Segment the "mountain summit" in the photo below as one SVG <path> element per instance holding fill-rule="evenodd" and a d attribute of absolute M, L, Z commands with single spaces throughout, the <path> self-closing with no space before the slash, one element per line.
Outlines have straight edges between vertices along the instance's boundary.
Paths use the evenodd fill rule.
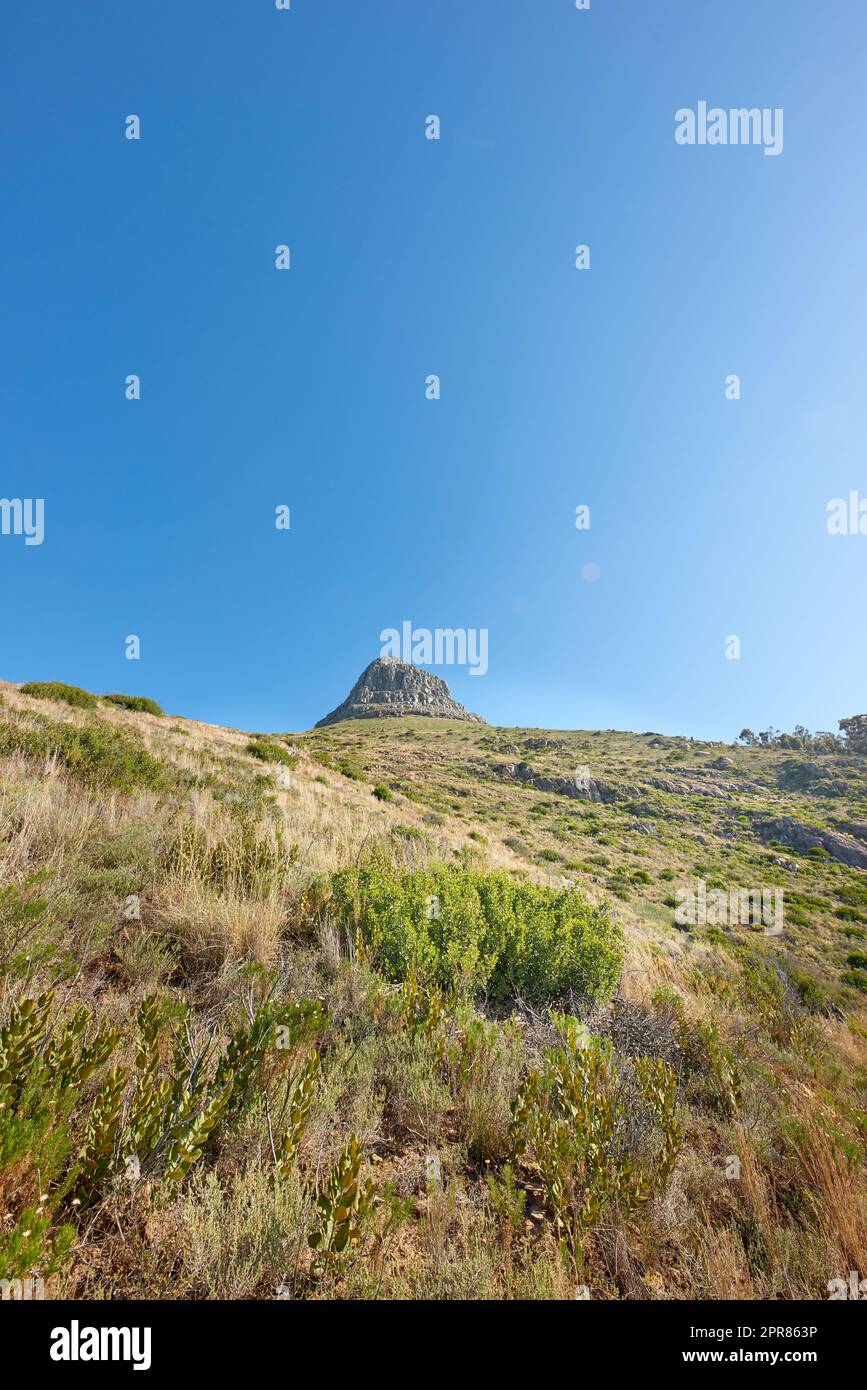
<path fill-rule="evenodd" d="M 318 722 L 316 727 L 322 727 L 345 720 L 363 718 L 394 718 L 412 715 L 484 723 L 483 717 L 468 711 L 452 698 L 447 683 L 439 677 L 423 670 L 411 663 L 392 657 L 374 659 L 363 672 L 342 704 Z"/>

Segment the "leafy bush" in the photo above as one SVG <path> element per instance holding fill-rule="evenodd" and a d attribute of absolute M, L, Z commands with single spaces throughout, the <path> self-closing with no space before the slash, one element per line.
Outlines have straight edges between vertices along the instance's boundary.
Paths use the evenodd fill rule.
<path fill-rule="evenodd" d="M 59 682 L 30 682 L 21 687 L 21 693 L 32 697 L 58 701 L 72 706 L 89 709 L 97 706 L 96 696 L 80 688 Z"/>
<path fill-rule="evenodd" d="M 378 783 L 372 789 L 374 797 L 381 801 L 389 802 L 393 800 L 393 795 L 391 790 L 386 784 Z"/>
<path fill-rule="evenodd" d="M 647 1202 L 668 1180 L 684 1137 L 676 1113 L 676 1076 L 663 1060 L 637 1056 L 630 1068 L 616 1057 L 611 1044 L 590 1035 L 576 1019 L 554 1016 L 563 1044 L 546 1051 L 542 1065 L 528 1075 L 515 1101 L 512 1113 L 512 1131 L 516 1157 L 527 1156 L 538 1167 L 546 1199 L 573 1256 L 578 1254 L 583 1233 L 611 1209 L 622 1217 Z M 657 1142 L 651 1146 L 641 1146 L 634 1113 L 641 1104 L 649 1111 Z"/>
<path fill-rule="evenodd" d="M 841 980 L 846 984 L 854 987 L 862 992 L 867 993 L 867 975 L 859 970 L 849 970 L 841 974 Z"/>
<path fill-rule="evenodd" d="M 284 745 L 274 740 L 258 737 L 248 743 L 245 752 L 265 762 L 281 764 L 291 768 L 295 767 L 298 760 Z"/>
<path fill-rule="evenodd" d="M 28 877 L 21 888 L 13 884 L 0 888 L 0 973 L 18 972 L 19 967 L 29 968 L 34 954 L 33 934 L 37 931 L 46 908 L 45 900 L 32 896 L 32 891 L 45 875 L 35 874 Z"/>
<path fill-rule="evenodd" d="M 112 1065 L 95 1087 L 91 1085 L 122 1039 L 119 1027 L 93 1027 L 94 1019 L 83 1007 L 56 1016 L 51 991 L 36 998 L 20 998 L 0 1019 L 0 1182 L 7 1211 L 0 1237 L 0 1274 L 16 1278 L 35 1267 L 49 1275 L 65 1260 L 75 1234 L 73 1226 L 59 1223 L 78 1206 L 88 1207 L 99 1201 L 121 1172 L 180 1185 L 267 1086 L 287 1089 L 294 1099 L 289 1121 L 301 1129 L 311 1066 L 304 1059 L 324 1026 L 325 1015 L 316 1002 L 281 1003 L 268 999 L 230 1026 L 225 1049 L 214 1065 L 212 1042 L 196 1048 L 189 1030 L 189 1006 L 147 996 L 135 1012 L 134 1071 Z"/>
<path fill-rule="evenodd" d="M 348 759 L 341 759 L 337 764 L 337 769 L 343 776 L 355 781 L 365 781 L 366 779 L 362 769 L 355 763 Z"/>
<path fill-rule="evenodd" d="M 375 1191 L 372 1180 L 362 1180 L 361 1169 L 363 1153 L 357 1137 L 353 1135 L 319 1192 L 316 1205 L 317 1224 L 308 1237 L 308 1244 L 317 1256 L 316 1267 L 321 1273 L 353 1244 L 361 1241 L 365 1225 L 374 1209 Z"/>
<path fill-rule="evenodd" d="M 357 941 L 372 951 L 380 968 L 393 980 L 404 980 L 411 968 L 447 989 L 487 990 L 494 999 L 548 999 L 568 990 L 599 998 L 613 993 L 621 968 L 621 936 L 604 909 L 588 906 L 575 892 L 518 882 L 502 871 L 487 873 L 469 868 L 437 866 L 427 871 L 398 871 L 381 856 L 373 855 L 366 866 L 345 868 L 331 875 L 332 907 L 342 926 L 355 930 Z"/>
<path fill-rule="evenodd" d="M 128 733 L 97 720 L 80 726 L 42 722 L 33 729 L 9 722 L 0 723 L 0 755 L 18 751 L 32 757 L 55 757 L 79 780 L 89 787 L 127 790 L 144 787 L 160 790 L 170 785 L 166 768 Z"/>
<path fill-rule="evenodd" d="M 799 1000 L 805 1009 L 811 1012 L 821 1012 L 826 1007 L 827 999 L 825 992 L 817 980 L 812 976 L 801 970 L 790 968 L 788 973 L 790 981 L 796 992 Z M 867 957 L 862 957 L 863 962 L 867 966 Z M 852 956 L 846 959 L 852 964 Z"/>
<path fill-rule="evenodd" d="M 9 1010 L 0 1029 L 0 1180 L 8 1224 L 0 1233 L 0 1275 L 19 1278 L 35 1267 L 47 1275 L 60 1268 L 74 1239 L 74 1229 L 69 1224 L 55 1225 L 86 1155 L 76 1160 L 72 1127 L 74 1113 L 81 1108 L 86 1082 L 114 1050 L 119 1036 L 115 1029 L 101 1029 L 85 1041 L 91 1019 L 86 1010 L 78 1009 L 61 1021 L 52 1015 L 54 996 L 49 991 L 36 998 L 20 998 Z"/>
<path fill-rule="evenodd" d="M 163 709 L 153 700 L 147 697 L 127 695 L 118 693 L 114 693 L 101 697 L 106 701 L 134 712 L 143 712 L 162 717 L 164 713 Z"/>

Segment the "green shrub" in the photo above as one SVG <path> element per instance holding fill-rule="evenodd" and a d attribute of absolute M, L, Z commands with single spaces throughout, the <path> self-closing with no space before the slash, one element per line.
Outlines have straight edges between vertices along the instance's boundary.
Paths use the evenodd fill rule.
<path fill-rule="evenodd" d="M 600 998 L 611 994 L 618 983 L 622 954 L 620 933 L 603 908 L 590 907 L 573 891 L 517 882 L 502 871 L 487 873 L 467 867 L 436 866 L 426 871 L 398 871 L 377 854 L 364 867 L 339 869 L 330 878 L 334 913 L 345 928 L 354 929 L 358 943 L 368 948 L 387 977 L 400 982 L 412 968 L 444 988 L 488 992 L 494 999 L 549 999 L 569 990 Z"/>
<path fill-rule="evenodd" d="M 846 960 L 847 965 L 855 969 L 862 970 L 867 970 L 867 954 L 860 951 L 854 951 L 847 955 Z"/>
<path fill-rule="evenodd" d="M 124 791 L 142 787 L 162 790 L 171 784 L 166 768 L 149 754 L 145 748 L 127 732 L 97 720 L 80 726 L 42 721 L 33 729 L 11 722 L 0 723 L 0 755 L 18 751 L 32 757 L 56 757 L 73 776 L 90 788 L 113 787 Z"/>
<path fill-rule="evenodd" d="M 393 800 L 393 795 L 391 790 L 386 784 L 378 783 L 372 789 L 374 797 L 381 801 L 387 802 Z"/>
<path fill-rule="evenodd" d="M 341 759 L 337 764 L 337 770 L 344 776 L 355 781 L 365 781 L 366 779 L 362 770 L 353 761 L 346 759 Z"/>
<path fill-rule="evenodd" d="M 364 1152 L 354 1134 L 318 1193 L 316 1205 L 316 1224 L 309 1234 L 308 1244 L 316 1254 L 315 1270 L 320 1274 L 354 1245 L 361 1241 L 365 1226 L 375 1208 L 375 1187 L 370 1179 L 362 1180 L 361 1167 Z"/>
<path fill-rule="evenodd" d="M 842 973 L 841 980 L 846 984 L 852 986 L 862 992 L 867 993 L 867 974 L 857 970 L 851 970 Z"/>
<path fill-rule="evenodd" d="M 261 737 L 257 737 L 248 743 L 245 752 L 265 762 L 281 764 L 291 768 L 296 766 L 298 759 L 282 744 L 276 741 Z"/>
<path fill-rule="evenodd" d="M 21 693 L 32 697 L 52 700 L 65 703 L 72 706 L 89 709 L 97 706 L 96 696 L 80 688 L 59 682 L 30 682 L 21 687 Z"/>
<path fill-rule="evenodd" d="M 46 876 L 45 872 L 30 875 L 19 889 L 14 883 L 0 888 L 0 972 L 4 975 L 31 967 L 34 952 L 33 937 L 38 931 L 47 906 L 46 901 L 33 895 L 33 891 L 39 882 Z"/>
<path fill-rule="evenodd" d="M 92 1017 L 81 1007 L 60 1018 L 53 1013 L 54 995 L 49 991 L 36 998 L 19 998 L 6 1013 L 0 1025 L 0 1185 L 8 1211 L 0 1235 L 0 1275 L 19 1278 L 35 1267 L 43 1274 L 53 1273 L 65 1261 L 75 1234 L 70 1224 L 56 1224 L 86 1156 L 75 1157 L 74 1119 L 83 1107 L 87 1081 L 106 1061 L 118 1043 L 119 1033 L 110 1027 L 91 1032 Z M 16 1189 L 24 1198 L 35 1191 L 43 1193 L 39 1206 L 25 1205 L 14 1213 Z"/>
<path fill-rule="evenodd" d="M 810 1012 L 821 1012 L 827 1004 L 826 994 L 819 983 L 814 977 L 801 970 L 791 969 L 787 973 L 802 1005 Z M 863 957 L 864 963 L 867 964 L 867 957 Z M 848 963 L 853 963 L 851 956 Z"/>
<path fill-rule="evenodd" d="M 591 1036 L 576 1019 L 554 1016 L 563 1044 L 547 1050 L 541 1066 L 529 1073 L 512 1107 L 512 1133 L 516 1156 L 529 1158 L 538 1169 L 547 1204 L 577 1263 L 583 1234 L 612 1208 L 622 1218 L 645 1203 L 668 1182 L 684 1137 L 676 1112 L 676 1077 L 664 1061 L 645 1056 L 636 1057 L 630 1068 L 615 1055 L 611 1043 Z M 645 1108 L 656 1141 L 651 1145 L 642 1144 L 635 1116 L 639 1107 Z"/>
<path fill-rule="evenodd" d="M 119 693 L 115 693 L 102 696 L 103 700 L 134 712 L 144 712 L 156 716 L 162 717 L 164 713 L 163 709 L 153 700 L 147 697 L 127 695 Z"/>

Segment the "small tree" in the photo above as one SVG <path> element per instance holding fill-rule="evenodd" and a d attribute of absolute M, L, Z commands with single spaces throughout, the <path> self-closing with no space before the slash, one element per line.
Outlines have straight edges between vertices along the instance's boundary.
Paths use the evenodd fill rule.
<path fill-rule="evenodd" d="M 839 727 L 845 736 L 849 750 L 858 753 L 867 753 L 867 715 L 862 714 L 838 720 Z"/>

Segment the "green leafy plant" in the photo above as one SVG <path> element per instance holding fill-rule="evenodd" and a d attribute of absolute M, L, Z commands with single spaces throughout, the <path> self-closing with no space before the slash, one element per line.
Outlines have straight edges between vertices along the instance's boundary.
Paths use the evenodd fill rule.
<path fill-rule="evenodd" d="M 32 682 L 25 684 L 21 687 L 21 693 L 32 697 L 61 702 L 76 707 L 90 709 L 97 707 L 97 700 L 95 696 L 81 688 L 55 681 L 47 682 Z"/>
<path fill-rule="evenodd" d="M 590 1035 L 576 1019 L 554 1016 L 562 1037 L 562 1045 L 546 1050 L 542 1065 L 528 1074 L 512 1107 L 512 1137 L 516 1157 L 530 1158 L 539 1171 L 547 1203 L 572 1257 L 578 1262 L 583 1234 L 610 1210 L 623 1217 L 643 1204 L 667 1182 L 683 1139 L 675 1109 L 676 1083 L 673 1071 L 662 1061 L 644 1056 L 634 1060 L 631 1077 L 609 1043 Z M 652 1150 L 640 1152 L 630 1129 L 636 1099 L 645 1102 L 654 1120 L 658 1143 Z"/>
<path fill-rule="evenodd" d="M 54 995 L 48 990 L 36 998 L 22 997 L 12 1005 L 0 1030 L 0 1191 L 15 1191 L 24 1208 L 16 1213 L 16 1201 L 6 1195 L 8 1224 L 0 1232 L 0 1269 L 5 1277 L 18 1277 L 35 1267 L 44 1275 L 61 1267 L 75 1234 L 71 1225 L 58 1222 L 60 1212 L 87 1159 L 87 1152 L 73 1159 L 73 1119 L 90 1105 L 86 1085 L 114 1050 L 120 1035 L 113 1029 L 92 1030 L 92 1016 L 82 1007 L 64 1018 L 53 1017 Z M 37 1205 L 28 1200 L 35 1190 L 40 1194 Z"/>
<path fill-rule="evenodd" d="M 280 1177 L 286 1178 L 294 1169 L 300 1144 L 314 1097 L 316 1081 L 319 1073 L 320 1061 L 319 1054 L 314 1050 L 305 1064 L 292 1089 L 289 1107 L 289 1126 L 283 1138 L 277 1170 Z"/>
<path fill-rule="evenodd" d="M 613 992 L 619 977 L 622 954 L 621 934 L 604 909 L 588 905 L 574 890 L 549 888 L 514 880 L 505 872 L 488 873 L 468 867 L 438 866 L 426 871 L 400 871 L 376 853 L 364 867 L 340 869 L 331 878 L 331 908 L 338 922 L 356 938 L 357 948 L 370 952 L 379 968 L 392 980 L 405 980 L 411 968 L 449 992 L 487 991 L 492 998 L 505 1000 L 520 995 L 530 1000 L 550 999 L 568 990 L 601 998 Z"/>
<path fill-rule="evenodd" d="M 112 727 L 104 721 L 94 720 L 79 726 L 44 720 L 32 728 L 10 722 L 0 723 L 0 754 L 17 751 L 31 757 L 54 757 L 65 766 L 72 776 L 88 787 L 127 790 L 144 787 L 160 790 L 170 788 L 172 780 L 163 764 L 154 758 L 128 731 Z"/>
<path fill-rule="evenodd" d="M 103 700 L 133 712 L 141 712 L 160 717 L 164 716 L 164 711 L 158 703 L 148 697 L 128 695 L 119 693 L 113 693 L 102 696 Z"/>
<path fill-rule="evenodd" d="M 316 1200 L 317 1224 L 307 1237 L 310 1248 L 316 1252 L 319 1270 L 327 1268 L 340 1258 L 351 1246 L 361 1240 L 366 1222 L 374 1209 L 376 1193 L 372 1180 L 362 1181 L 361 1174 L 363 1153 L 357 1137 L 353 1135 L 328 1177 Z"/>
<path fill-rule="evenodd" d="M 274 740 L 261 737 L 257 737 L 248 743 L 245 751 L 263 762 L 280 764 L 293 769 L 297 764 L 297 756 L 290 753 L 286 746 Z"/>

